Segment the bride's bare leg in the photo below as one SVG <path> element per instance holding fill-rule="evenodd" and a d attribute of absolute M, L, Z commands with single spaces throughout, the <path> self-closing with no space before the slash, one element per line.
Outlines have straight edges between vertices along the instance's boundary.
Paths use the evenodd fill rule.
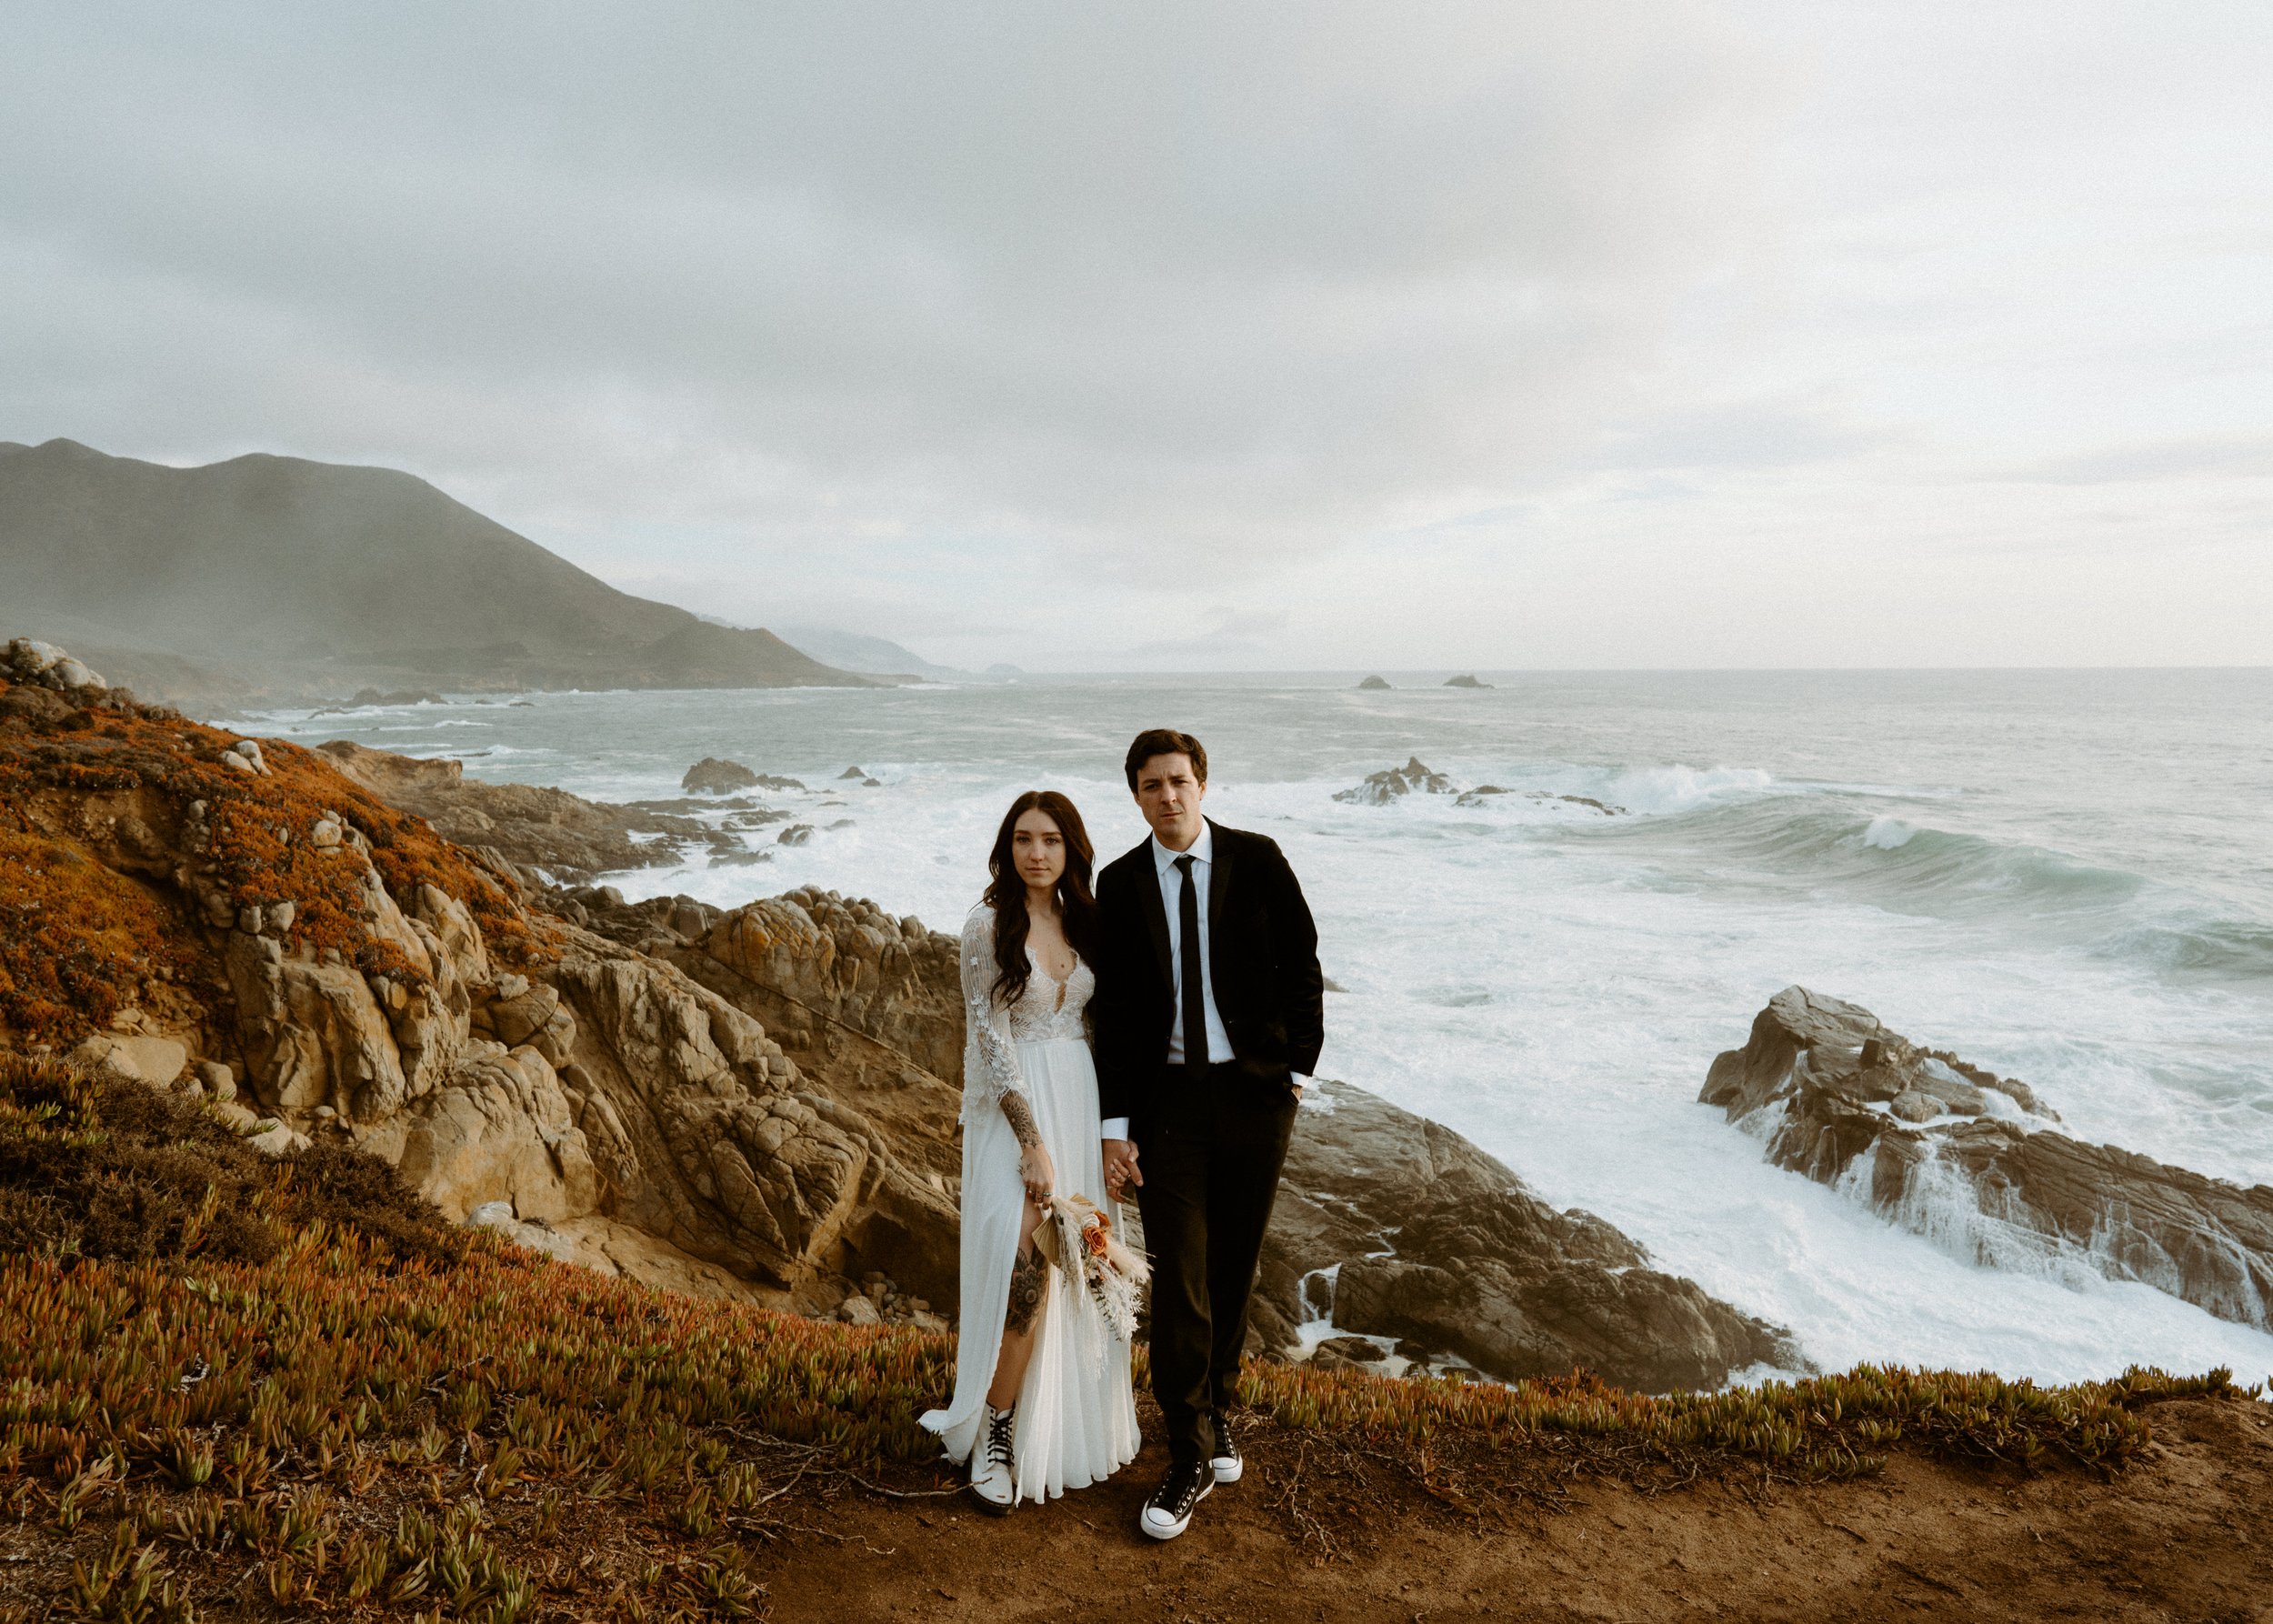
<path fill-rule="evenodd" d="M 1020 1229 L 1021 1242 L 1011 1272 L 1008 1303 L 996 1368 L 985 1402 L 998 1411 L 1014 1408 L 1030 1359 L 1043 1307 L 1050 1266 L 1041 1253 L 1036 1238 L 1045 1216 L 1038 1204 L 1030 1199 L 1025 1203 Z"/>

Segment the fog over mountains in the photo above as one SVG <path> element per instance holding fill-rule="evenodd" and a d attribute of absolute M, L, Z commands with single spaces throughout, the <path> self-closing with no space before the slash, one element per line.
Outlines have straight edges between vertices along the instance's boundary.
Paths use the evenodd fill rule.
<path fill-rule="evenodd" d="M 113 681 L 186 701 L 347 694 L 362 687 L 469 689 L 866 686 L 876 679 L 826 666 L 767 631 L 730 627 L 617 589 L 405 472 L 259 454 L 185 469 L 108 455 L 58 438 L 35 446 L 0 442 L 0 636 L 35 635 L 66 643 Z"/>

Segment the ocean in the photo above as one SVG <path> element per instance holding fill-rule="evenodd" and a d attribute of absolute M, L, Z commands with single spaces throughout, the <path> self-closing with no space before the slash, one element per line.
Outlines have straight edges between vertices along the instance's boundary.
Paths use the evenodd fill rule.
<path fill-rule="evenodd" d="M 2131 1362 L 2273 1373 L 2273 1338 L 2143 1286 L 2111 1283 L 2075 1259 L 1985 1268 L 1960 1245 L 1893 1228 L 1848 1197 L 1766 1164 L 1761 1144 L 1695 1099 L 1714 1054 L 1741 1043 L 1765 1000 L 1792 982 L 1865 1005 L 1898 1031 L 2031 1084 L 2073 1134 L 2248 1184 L 2273 1177 L 2273 669 L 2192 671 L 1484 674 L 1487 689 L 1390 674 L 1392 691 L 1357 691 L 1357 674 L 1055 679 L 879 690 L 553 694 L 256 719 L 255 732 L 460 757 L 473 777 L 554 785 L 601 800 L 669 797 L 697 758 L 719 755 L 811 787 L 769 797 L 816 830 L 797 847 L 758 831 L 765 864 L 655 869 L 613 878 L 627 896 L 685 892 L 722 907 L 809 884 L 863 897 L 952 932 L 978 895 L 993 827 L 1015 791 L 1050 786 L 1075 797 L 1104 859 L 1145 837 L 1118 767 L 1128 737 L 1147 725 L 1187 728 L 1209 748 L 1212 817 L 1277 839 L 1300 875 L 1321 927 L 1328 1037 L 1321 1069 L 1450 1125 L 1508 1163 L 1547 1201 L 1596 1211 L 1645 1245 L 1657 1265 L 1790 1330 L 1817 1367 L 1893 1360 L 2064 1380 L 2112 1375 Z M 1335 793 L 1414 756 L 1466 788 L 1490 783 L 1511 792 L 1467 807 L 1423 794 L 1379 807 L 1337 802 Z"/>

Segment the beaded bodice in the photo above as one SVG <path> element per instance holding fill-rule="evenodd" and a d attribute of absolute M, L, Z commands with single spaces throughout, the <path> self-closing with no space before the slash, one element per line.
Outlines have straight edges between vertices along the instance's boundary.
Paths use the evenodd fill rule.
<path fill-rule="evenodd" d="M 966 1028 L 965 1096 L 997 1097 L 1006 1090 L 1023 1089 L 1023 1075 L 1016 1051 L 1016 1045 L 1085 1038 L 1084 1014 L 1096 985 L 1089 965 L 1079 958 L 1063 982 L 1046 974 L 1028 955 L 1031 972 L 1022 994 L 1006 1007 L 997 1000 L 992 989 L 999 971 L 995 958 L 992 910 L 984 907 L 974 910 L 965 927 L 961 946 L 961 980 Z"/>

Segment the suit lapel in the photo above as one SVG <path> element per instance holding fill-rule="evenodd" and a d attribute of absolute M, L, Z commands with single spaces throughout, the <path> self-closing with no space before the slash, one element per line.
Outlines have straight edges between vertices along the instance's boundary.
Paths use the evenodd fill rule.
<path fill-rule="evenodd" d="M 1152 842 L 1148 839 L 1139 849 L 1140 882 L 1142 907 L 1164 984 L 1173 990 L 1175 980 L 1168 925 Z"/>

